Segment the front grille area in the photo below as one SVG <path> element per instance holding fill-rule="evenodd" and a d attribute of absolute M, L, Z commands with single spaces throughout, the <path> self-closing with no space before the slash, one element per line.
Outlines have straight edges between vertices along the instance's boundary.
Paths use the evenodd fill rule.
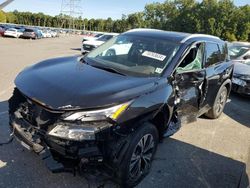
<path fill-rule="evenodd" d="M 15 113 L 16 112 L 20 113 L 21 117 L 26 121 L 34 126 L 39 127 L 54 124 L 58 119 L 61 114 L 62 113 L 55 113 L 51 112 L 44 107 L 38 104 L 37 104 L 24 96 L 18 89 L 15 89 L 13 95 L 9 101 L 9 110 L 11 115 Z"/>
<path fill-rule="evenodd" d="M 50 125 L 54 123 L 56 121 L 58 114 L 54 114 L 46 110 L 40 106 L 28 100 L 28 101 L 21 104 L 20 105 L 20 112 L 24 119 L 33 125 L 37 126 Z"/>

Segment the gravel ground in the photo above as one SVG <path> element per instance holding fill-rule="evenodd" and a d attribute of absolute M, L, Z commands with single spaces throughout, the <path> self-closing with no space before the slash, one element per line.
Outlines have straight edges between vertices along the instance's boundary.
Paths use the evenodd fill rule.
<path fill-rule="evenodd" d="M 219 119 L 215 120 L 211 120 L 204 117 L 199 118 L 197 122 L 183 126 L 179 132 L 173 136 L 164 140 L 159 146 L 150 174 L 137 186 L 142 188 L 156 187 L 217 187 L 230 187 L 234 188 L 239 187 L 244 188 L 248 186 L 250 170 L 249 168 L 250 162 L 250 99 L 232 93 L 223 113 Z M 5 38 L 0 38 L 0 142 L 6 141 L 8 137 L 7 101 L 11 94 L 14 86 L 13 81 L 16 75 L 25 67 L 45 59 L 62 56 L 78 54 L 81 41 L 80 36 L 65 36 L 60 38 L 36 40 L 28 40 Z M 111 182 L 100 177 L 96 178 L 88 176 L 88 178 L 74 175 L 67 173 L 53 174 L 47 170 L 42 161 L 34 154 L 25 150 L 14 140 L 11 144 L 0 146 L 0 187 L 34 187 L 38 188 L 47 187 L 97 187 L 101 185 L 105 187 L 118 187 Z"/>

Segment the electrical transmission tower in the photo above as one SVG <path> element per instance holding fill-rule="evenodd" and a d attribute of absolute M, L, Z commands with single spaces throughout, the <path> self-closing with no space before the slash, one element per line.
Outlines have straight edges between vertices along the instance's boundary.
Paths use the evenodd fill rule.
<path fill-rule="evenodd" d="M 7 0 L 5 1 L 4 2 L 0 4 L 0 10 L 7 6 L 9 4 L 15 0 Z"/>
<path fill-rule="evenodd" d="M 82 16 L 82 8 L 81 3 L 82 5 L 82 0 L 62 0 L 61 9 L 61 13 L 62 25 L 61 27 L 63 27 L 64 23 L 65 25 L 67 20 L 69 24 L 69 26 L 68 24 L 69 29 L 75 29 L 75 19 L 80 16 Z"/>

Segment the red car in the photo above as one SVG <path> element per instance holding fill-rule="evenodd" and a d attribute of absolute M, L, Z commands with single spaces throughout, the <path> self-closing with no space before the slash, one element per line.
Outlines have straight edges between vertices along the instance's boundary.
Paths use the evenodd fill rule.
<path fill-rule="evenodd" d="M 0 28 L 0 36 L 4 36 L 5 28 L 1 27 Z"/>

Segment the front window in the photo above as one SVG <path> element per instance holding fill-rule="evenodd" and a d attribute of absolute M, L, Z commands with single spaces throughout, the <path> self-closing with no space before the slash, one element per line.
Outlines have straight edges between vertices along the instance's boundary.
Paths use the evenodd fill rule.
<path fill-rule="evenodd" d="M 86 61 L 90 60 L 90 62 L 96 65 L 111 68 L 122 73 L 126 75 L 139 76 L 160 76 L 166 67 L 171 61 L 175 55 L 180 46 L 180 44 L 175 43 L 165 40 L 158 39 L 154 38 L 134 36 L 130 35 L 120 35 L 115 37 L 103 45 L 97 48 L 91 52 L 86 56 Z"/>
<path fill-rule="evenodd" d="M 191 71 L 197 70 L 195 71 L 202 69 L 203 60 L 204 50 L 204 43 L 199 43 L 194 45 L 193 45 L 185 57 L 180 64 L 176 70 L 177 73 L 181 73 Z"/>

